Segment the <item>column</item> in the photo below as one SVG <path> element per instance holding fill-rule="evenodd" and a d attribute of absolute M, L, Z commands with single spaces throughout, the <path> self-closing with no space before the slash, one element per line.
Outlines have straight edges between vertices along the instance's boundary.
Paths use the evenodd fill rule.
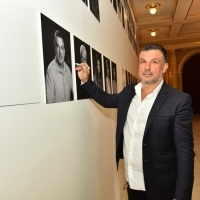
<path fill-rule="evenodd" d="M 167 83 L 169 84 L 169 70 L 170 72 L 169 67 L 168 65 L 168 67 L 167 71 L 163 74 L 163 78 L 166 82 Z M 169 55 L 169 51 L 167 51 L 167 61 L 166 61 L 168 64 L 169 65 Z"/>
<path fill-rule="evenodd" d="M 178 70 L 177 63 L 176 54 L 176 50 L 170 50 L 169 53 L 169 65 L 168 84 L 177 89 L 178 89 Z"/>

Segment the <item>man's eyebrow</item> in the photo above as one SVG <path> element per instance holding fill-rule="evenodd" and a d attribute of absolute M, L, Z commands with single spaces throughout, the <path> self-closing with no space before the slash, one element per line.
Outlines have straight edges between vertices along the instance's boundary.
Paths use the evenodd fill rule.
<path fill-rule="evenodd" d="M 160 60 L 157 58 L 152 58 L 154 59 L 150 59 L 153 60 Z"/>

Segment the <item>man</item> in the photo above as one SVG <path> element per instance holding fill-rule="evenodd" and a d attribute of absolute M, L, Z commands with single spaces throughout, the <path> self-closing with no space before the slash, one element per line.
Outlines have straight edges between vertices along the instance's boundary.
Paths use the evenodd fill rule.
<path fill-rule="evenodd" d="M 192 125 L 192 121 L 193 115 L 191 107 L 191 100 L 190 96 L 171 87 L 163 81 L 162 73 L 165 73 L 168 67 L 166 50 L 162 46 L 155 44 L 150 44 L 142 49 L 139 56 L 139 77 L 141 82 L 135 86 L 130 84 L 124 88 L 122 92 L 110 95 L 97 88 L 94 83 L 88 80 L 88 75 L 89 71 L 86 67 L 87 65 L 83 63 L 81 67 L 77 68 L 78 73 L 83 83 L 82 86 L 98 103 L 105 107 L 114 108 L 118 108 L 118 112 L 116 136 L 116 158 L 118 163 L 119 159 L 124 156 L 126 178 L 128 185 L 127 189 L 129 200 L 191 200 L 193 182 L 194 160 Z"/>
<path fill-rule="evenodd" d="M 100 61 L 99 54 L 96 54 L 95 60 L 96 66 L 94 66 L 93 71 L 94 69 L 94 74 L 93 79 L 94 77 L 94 83 L 101 89 L 103 89 L 103 84 L 101 70 L 101 66 Z"/>
<path fill-rule="evenodd" d="M 56 29 L 54 36 L 54 37 L 55 58 L 49 65 L 46 74 L 46 91 L 47 103 L 54 103 L 61 102 L 70 101 L 70 97 L 72 92 L 72 76 L 71 71 L 67 64 L 66 64 L 64 60 L 65 58 L 65 49 L 63 37 L 60 31 Z"/>

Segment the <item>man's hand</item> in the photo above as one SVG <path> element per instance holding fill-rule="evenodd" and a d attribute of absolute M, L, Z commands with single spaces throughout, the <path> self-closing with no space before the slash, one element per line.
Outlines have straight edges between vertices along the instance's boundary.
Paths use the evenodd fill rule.
<path fill-rule="evenodd" d="M 86 63 L 82 63 L 76 67 L 76 71 L 78 72 L 78 76 L 80 80 L 84 83 L 88 81 L 90 72 L 89 68 L 90 70 L 90 68 Z"/>

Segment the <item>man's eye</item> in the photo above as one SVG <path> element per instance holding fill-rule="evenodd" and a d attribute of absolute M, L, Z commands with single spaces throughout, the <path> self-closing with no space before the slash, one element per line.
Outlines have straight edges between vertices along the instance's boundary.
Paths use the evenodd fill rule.
<path fill-rule="evenodd" d="M 145 61 L 140 61 L 141 64 L 145 63 Z"/>
<path fill-rule="evenodd" d="M 152 64 L 157 64 L 157 61 L 152 61 Z"/>

